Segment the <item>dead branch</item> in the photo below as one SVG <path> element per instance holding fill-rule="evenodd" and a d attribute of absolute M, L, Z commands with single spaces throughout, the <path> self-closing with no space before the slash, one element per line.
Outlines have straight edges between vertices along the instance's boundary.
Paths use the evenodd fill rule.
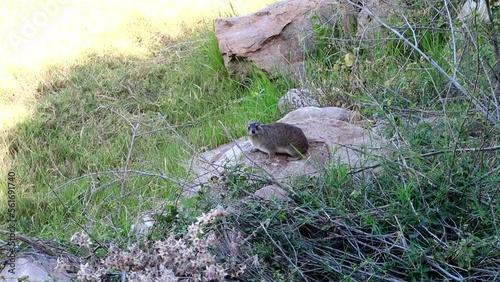
<path fill-rule="evenodd" d="M 417 45 L 406 38 L 398 31 L 394 28 L 390 26 L 381 19 L 374 13 L 369 9 L 361 5 L 350 0 L 346 1 L 358 9 L 362 9 L 364 8 L 367 13 L 382 26 L 397 36 L 397 37 L 414 50 L 420 55 L 448 80 L 451 83 L 466 97 L 471 100 L 474 105 L 485 117 L 490 123 L 494 125 L 500 122 L 499 118 L 494 116 L 488 112 L 486 106 L 481 103 L 478 99 L 469 93 L 465 87 L 461 84 L 453 77 L 449 74 L 433 59 L 420 49 Z"/>

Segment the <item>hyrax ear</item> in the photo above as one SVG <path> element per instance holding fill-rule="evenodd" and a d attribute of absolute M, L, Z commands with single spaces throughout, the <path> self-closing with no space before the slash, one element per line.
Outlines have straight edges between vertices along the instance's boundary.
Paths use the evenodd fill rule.
<path fill-rule="evenodd" d="M 260 121 L 248 121 L 247 123 L 247 127 L 251 126 L 252 125 L 256 126 L 260 126 L 261 122 L 260 124 Z"/>

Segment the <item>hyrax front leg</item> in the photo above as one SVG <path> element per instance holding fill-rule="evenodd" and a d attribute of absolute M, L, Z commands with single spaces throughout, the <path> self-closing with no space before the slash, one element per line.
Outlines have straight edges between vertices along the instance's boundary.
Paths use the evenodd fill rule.
<path fill-rule="evenodd" d="M 271 161 L 273 159 L 276 153 L 276 150 L 269 149 L 267 153 L 268 153 L 268 159 L 266 160 Z"/>

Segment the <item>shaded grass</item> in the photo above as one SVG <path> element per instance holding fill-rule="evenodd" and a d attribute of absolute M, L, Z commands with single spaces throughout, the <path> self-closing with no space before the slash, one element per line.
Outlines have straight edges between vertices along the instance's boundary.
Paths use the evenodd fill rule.
<path fill-rule="evenodd" d="M 352 40 L 336 37 L 326 24 L 317 31 L 320 48 L 325 48 L 308 59 L 308 74 L 303 86 L 311 89 L 322 88 L 325 94 L 320 96 L 324 105 L 336 105 L 339 101 L 359 110 L 370 122 L 363 123 L 377 129 L 390 144 L 387 154 L 376 160 L 384 171 L 372 178 L 366 178 L 355 168 L 333 162 L 317 179 L 301 178 L 292 182 L 289 194 L 291 201 L 263 201 L 257 198 L 246 198 L 238 203 L 238 212 L 229 220 L 233 228 L 252 238 L 240 256 L 241 261 L 258 255 L 259 263 L 250 265 L 243 279 L 278 281 L 418 281 L 464 280 L 497 281 L 500 274 L 497 269 L 500 256 L 498 249 L 499 228 L 500 158 L 498 144 L 498 124 L 490 123 L 471 102 L 470 97 L 463 96 L 433 67 L 402 41 L 382 31 L 379 41 Z M 481 61 L 492 67 L 496 64 L 490 46 L 483 44 L 488 37 L 482 26 L 469 23 L 479 45 L 455 55 L 450 45 L 452 38 L 459 49 L 463 47 L 462 23 L 452 20 L 449 27 L 445 12 L 438 9 L 439 2 L 422 1 L 401 10 L 402 18 L 390 23 L 399 30 L 406 30 L 405 35 L 449 73 L 456 72 L 458 81 L 465 82 L 470 95 L 488 105 L 490 114 L 495 115 L 494 82 L 489 68 L 481 69 Z M 246 186 L 236 181 L 228 184 L 227 191 L 244 191 L 230 194 L 238 196 L 270 184 L 248 182 Z M 242 167 L 230 172 L 235 175 L 227 179 L 251 179 L 256 177 Z M 455 64 L 454 57 L 463 56 L 463 61 Z M 351 61 L 344 59 L 349 52 L 355 58 Z M 455 38 L 451 37 L 451 28 L 455 31 Z M 334 86 L 341 91 L 331 91 Z"/>
<path fill-rule="evenodd" d="M 313 281 L 400 281 L 441 280 L 455 277 L 466 280 L 495 281 L 498 276 L 497 264 L 500 257 L 498 250 L 498 184 L 500 180 L 498 173 L 489 174 L 498 168 L 499 152 L 448 152 L 441 142 L 448 142 L 446 134 L 434 137 L 436 145 L 425 145 L 426 149 L 434 148 L 439 154 L 423 156 L 414 153 L 422 149 L 421 145 L 410 142 L 406 148 L 394 148 L 395 159 L 379 159 L 384 171 L 371 180 L 362 177 L 353 169 L 344 164 L 332 164 L 323 171 L 321 176 L 315 179 L 301 178 L 292 182 L 289 192 L 290 201 L 268 200 L 264 201 L 257 197 L 248 197 L 238 203 L 238 211 L 229 220 L 233 228 L 252 238 L 239 255 L 241 261 L 258 255 L 259 264 L 251 264 L 242 279 L 264 279 L 276 281 L 308 280 Z M 421 135 L 426 129 L 409 128 L 402 136 L 415 140 L 410 134 Z M 240 169 L 231 173 L 247 179 L 254 178 L 248 170 Z M 251 187 L 244 187 L 245 191 L 255 190 L 270 183 L 249 183 Z M 227 191 L 241 189 L 241 183 L 228 183 Z M 429 130 L 439 130 L 434 124 Z"/>

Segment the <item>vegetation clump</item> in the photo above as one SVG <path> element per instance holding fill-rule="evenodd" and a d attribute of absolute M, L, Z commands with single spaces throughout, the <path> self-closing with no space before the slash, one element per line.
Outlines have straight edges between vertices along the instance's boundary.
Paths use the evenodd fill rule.
<path fill-rule="evenodd" d="M 46 241 L 73 242 L 68 251 L 82 260 L 74 274 L 80 281 L 122 280 L 124 276 L 131 281 L 219 281 L 230 280 L 259 281 L 495 281 L 499 279 L 500 156 L 499 67 L 499 1 L 488 1 L 489 20 L 480 20 L 475 13 L 463 19 L 457 16 L 464 1 L 404 1 L 389 20 L 372 17 L 382 28 L 371 38 L 340 33 L 331 24 L 313 17 L 317 50 L 307 58 L 307 73 L 298 81 L 285 77 L 271 78 L 256 69 L 245 81 L 232 78 L 225 69 L 211 23 L 200 21 L 170 26 L 171 20 L 146 11 L 162 11 L 160 1 L 144 1 L 143 8 L 116 10 L 128 16 L 107 33 L 99 33 L 103 47 L 85 51 L 81 57 L 59 61 L 52 65 L 24 69 L 11 66 L 7 94 L 0 97 L 0 108 L 10 99 L 24 104 L 20 120 L 5 128 L 0 122 L 0 181 L 12 170 L 16 176 L 16 234 L 26 234 Z M 280 115 L 276 106 L 279 97 L 292 88 L 316 89 L 322 106 L 343 106 L 357 112 L 366 128 L 384 137 L 388 144 L 384 154 L 369 157 L 376 161 L 369 167 L 351 167 L 334 161 L 316 177 L 305 176 L 288 180 L 288 201 L 258 199 L 252 192 L 275 181 L 242 166 L 227 167 L 223 176 L 211 178 L 221 189 L 213 192 L 204 187 L 193 197 L 183 197 L 190 185 L 189 157 L 230 141 L 229 135 L 243 137 L 248 120 L 275 121 Z M 153 211 L 153 227 L 140 239 L 132 237 L 137 216 Z M 4 229 L 8 218 L 0 205 L 0 229 Z M 362 1 L 345 1 L 361 9 Z M 6 190 L 0 190 L 0 201 L 6 201 Z M 378 175 L 369 175 L 372 168 L 381 169 Z"/>

